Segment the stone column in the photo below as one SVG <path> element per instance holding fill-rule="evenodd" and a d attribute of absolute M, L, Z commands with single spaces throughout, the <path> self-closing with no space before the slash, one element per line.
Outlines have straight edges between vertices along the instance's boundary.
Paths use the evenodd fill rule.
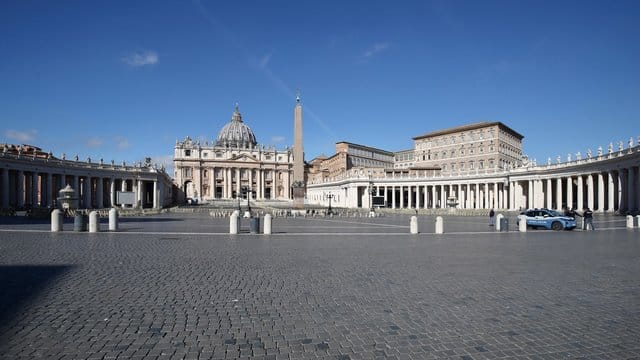
<path fill-rule="evenodd" d="M 552 194 L 553 196 L 552 183 L 552 178 L 551 180 L 550 178 L 546 180 L 546 208 L 551 209 L 553 209 L 553 199 Z"/>
<path fill-rule="evenodd" d="M 481 196 L 482 198 L 482 193 L 480 189 L 480 185 L 481 184 L 477 183 L 475 185 L 475 209 L 478 209 L 482 208 L 482 203 Z"/>
<path fill-rule="evenodd" d="M 508 208 L 511 210 L 515 210 L 517 207 L 515 202 L 516 186 L 515 182 L 513 181 L 510 182 L 509 191 L 509 204 Z"/>
<path fill-rule="evenodd" d="M 624 171 L 625 170 L 622 169 L 618 170 L 617 183 L 617 199 L 618 209 L 619 211 L 626 210 L 627 208 L 625 203 L 624 205 L 624 189 L 625 191 L 624 182 L 625 176 Z"/>
<path fill-rule="evenodd" d="M 104 208 L 103 199 L 103 189 L 104 185 L 102 177 L 98 177 L 96 180 L 96 206 L 99 210 L 100 209 Z"/>
<path fill-rule="evenodd" d="M 159 181 L 155 180 L 153 182 L 153 208 L 156 209 L 160 207 L 159 204 L 159 195 L 158 182 Z"/>
<path fill-rule="evenodd" d="M 253 188 L 253 169 L 249 168 L 244 171 L 248 171 L 248 183 L 249 189 L 250 187 L 252 191 L 256 189 Z M 252 197 L 252 195 L 250 191 L 247 195 L 247 196 L 250 200 Z"/>
<path fill-rule="evenodd" d="M 130 182 L 132 182 L 131 187 L 132 185 L 132 191 L 134 194 L 134 203 L 132 206 L 132 208 L 137 208 L 138 206 L 138 182 L 135 178 Z"/>
<path fill-rule="evenodd" d="M 636 210 L 635 201 L 636 196 L 635 189 L 635 176 L 633 167 L 629 167 L 628 170 L 627 194 L 627 209 L 628 211 L 632 211 Z"/>
<path fill-rule="evenodd" d="M 593 211 L 594 211 L 594 186 L 593 175 L 588 173 L 587 178 L 587 207 Z"/>
<path fill-rule="evenodd" d="M 560 211 L 562 208 L 563 201 L 562 182 L 562 178 L 557 178 L 556 181 L 556 210 Z"/>
<path fill-rule="evenodd" d="M 85 208 L 90 209 L 88 208 L 93 208 L 92 199 L 92 190 L 93 192 L 92 185 L 92 179 L 90 176 L 86 176 L 85 179 L 85 187 L 84 185 L 85 192 L 84 196 Z"/>
<path fill-rule="evenodd" d="M 2 208 L 9 208 L 9 198 L 10 194 L 9 187 L 9 168 L 0 169 L 2 170 Z"/>
<path fill-rule="evenodd" d="M 32 172 L 31 181 L 31 192 L 30 190 L 31 205 L 34 207 L 38 206 L 38 173 L 36 172 Z"/>
<path fill-rule="evenodd" d="M 577 199 L 577 210 L 582 210 L 584 206 L 583 201 L 584 197 L 583 180 L 582 175 L 578 175 L 577 180 L 577 195 L 576 193 Z"/>
<path fill-rule="evenodd" d="M 51 173 L 46 173 L 46 186 L 43 187 L 44 198 L 43 202 L 43 206 L 53 206 L 53 195 L 52 197 L 53 189 L 53 174 Z"/>
<path fill-rule="evenodd" d="M 236 195 L 237 197 L 241 197 L 241 172 L 240 168 L 236 168 Z"/>
<path fill-rule="evenodd" d="M 572 181 L 572 177 L 570 176 L 566 178 L 567 188 L 567 207 L 570 208 L 574 208 L 573 201 L 573 190 L 572 185 L 573 187 Z"/>
<path fill-rule="evenodd" d="M 111 177 L 109 181 L 110 181 L 110 202 L 109 206 L 113 208 L 116 204 L 116 189 L 115 178 L 113 177 Z"/>
<path fill-rule="evenodd" d="M 534 190 L 533 180 L 528 180 L 527 199 L 527 207 L 530 208 L 534 208 L 535 206 L 535 202 L 534 204 L 535 198 L 535 188 Z"/>
<path fill-rule="evenodd" d="M 127 180 L 123 178 L 121 181 L 121 191 L 123 192 L 127 191 Z M 121 207 L 124 208 L 127 206 L 125 204 L 121 204 Z"/>
<path fill-rule="evenodd" d="M 424 199 L 424 207 L 426 210 L 429 206 L 429 186 L 427 185 L 424 186 L 424 191 L 423 195 Z"/>
<path fill-rule="evenodd" d="M 602 173 L 600 173 L 602 172 L 598 173 L 598 187 L 597 185 L 598 191 L 598 207 L 597 212 L 601 212 L 605 211 L 605 202 L 604 197 L 605 193 L 604 184 L 604 177 Z"/>
<path fill-rule="evenodd" d="M 403 209 L 404 207 L 404 187 L 402 186 L 399 187 L 400 197 L 400 203 L 399 208 Z"/>
<path fill-rule="evenodd" d="M 25 178 L 24 173 L 22 170 L 18 170 L 17 173 L 17 183 L 18 187 L 17 194 L 17 207 L 21 208 L 22 207 L 24 206 L 24 200 L 25 196 L 24 191 L 24 186 Z"/>
<path fill-rule="evenodd" d="M 394 209 L 396 208 L 396 197 L 395 186 L 392 186 L 391 189 L 392 194 L 391 195 L 392 200 L 391 208 Z"/>
<path fill-rule="evenodd" d="M 484 197 L 484 204 L 483 208 L 485 209 L 489 209 L 491 207 L 490 200 L 490 192 L 489 185 L 488 183 L 484 183 L 483 187 L 485 192 Z"/>
<path fill-rule="evenodd" d="M 458 196 L 458 208 L 464 208 L 464 196 L 463 184 L 457 184 Z"/>

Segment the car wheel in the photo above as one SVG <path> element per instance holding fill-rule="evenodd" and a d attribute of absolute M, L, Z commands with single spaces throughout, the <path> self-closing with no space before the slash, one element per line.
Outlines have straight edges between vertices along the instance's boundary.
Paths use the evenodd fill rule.
<path fill-rule="evenodd" d="M 563 229 L 563 225 L 558 221 L 554 221 L 552 224 L 551 228 L 556 231 L 558 231 Z"/>

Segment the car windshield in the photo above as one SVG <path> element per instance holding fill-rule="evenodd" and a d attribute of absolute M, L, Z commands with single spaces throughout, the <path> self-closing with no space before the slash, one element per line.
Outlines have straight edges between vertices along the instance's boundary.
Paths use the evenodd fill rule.
<path fill-rule="evenodd" d="M 548 210 L 549 216 L 555 216 L 553 217 L 562 216 L 564 215 L 556 211 L 552 210 Z"/>

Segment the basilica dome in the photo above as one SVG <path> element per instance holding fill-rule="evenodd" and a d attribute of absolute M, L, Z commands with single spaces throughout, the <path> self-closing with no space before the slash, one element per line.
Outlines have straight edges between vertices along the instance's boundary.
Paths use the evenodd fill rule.
<path fill-rule="evenodd" d="M 256 138 L 252 130 L 242 121 L 242 117 L 236 103 L 236 107 L 230 122 L 223 127 L 218 134 L 216 142 L 216 146 L 247 148 L 256 146 L 257 144 Z"/>

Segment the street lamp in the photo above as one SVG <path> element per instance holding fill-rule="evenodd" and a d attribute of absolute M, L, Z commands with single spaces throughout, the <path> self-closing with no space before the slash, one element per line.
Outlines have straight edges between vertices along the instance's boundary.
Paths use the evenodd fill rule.
<path fill-rule="evenodd" d="M 369 194 L 369 198 L 370 210 L 371 212 L 375 211 L 374 208 L 372 200 L 373 195 L 374 191 L 374 185 L 372 181 L 370 181 L 369 184 L 369 188 L 368 190 Z"/>
<path fill-rule="evenodd" d="M 331 205 L 332 199 L 336 196 L 330 193 L 325 195 L 329 202 L 328 207 L 328 213 L 326 214 L 331 215 L 332 213 L 332 209 Z"/>
<path fill-rule="evenodd" d="M 243 186 L 242 189 L 242 191 L 245 195 L 247 199 L 247 211 L 250 212 L 251 212 L 250 204 L 251 188 L 248 186 Z"/>

